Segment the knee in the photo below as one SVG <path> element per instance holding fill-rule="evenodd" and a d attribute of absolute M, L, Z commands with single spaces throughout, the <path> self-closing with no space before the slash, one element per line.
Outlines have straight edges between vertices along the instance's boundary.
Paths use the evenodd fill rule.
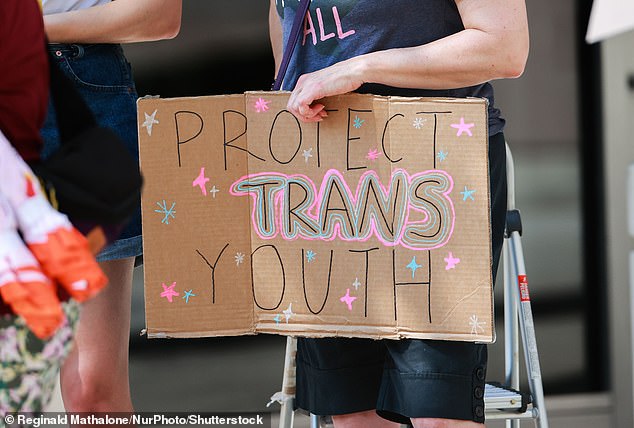
<path fill-rule="evenodd" d="M 101 401 L 104 399 L 99 387 L 89 380 L 85 380 L 78 377 L 74 379 L 62 376 L 61 381 L 61 387 L 63 400 L 66 411 L 73 412 L 98 412 L 102 410 Z"/>
<path fill-rule="evenodd" d="M 426 418 L 416 418 L 412 420 L 412 424 L 414 428 L 479 428 L 485 426 L 471 421 L 454 420 L 448 419 Z"/>
<path fill-rule="evenodd" d="M 424 418 L 419 419 L 415 419 L 411 422 L 414 428 L 449 428 L 452 426 L 449 420 L 444 419 Z"/>
<path fill-rule="evenodd" d="M 61 388 L 65 410 L 71 412 L 106 412 L 110 411 L 125 412 L 132 411 L 132 407 L 127 379 L 121 380 L 111 374 L 91 369 L 83 370 L 62 370 L 61 377 Z"/>
<path fill-rule="evenodd" d="M 369 411 L 340 415 L 333 415 L 332 417 L 335 428 L 398 428 L 400 425 L 382 418 L 373 410 Z"/>

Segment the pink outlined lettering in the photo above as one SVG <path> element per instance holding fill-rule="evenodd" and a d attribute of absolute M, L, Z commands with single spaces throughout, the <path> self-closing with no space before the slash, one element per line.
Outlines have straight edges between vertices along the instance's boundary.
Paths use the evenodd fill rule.
<path fill-rule="evenodd" d="M 442 170 L 429 170 L 410 175 L 402 169 L 393 171 L 388 188 L 381 183 L 375 171 L 367 171 L 360 178 L 354 193 L 339 170 L 331 169 L 324 176 L 318 192 L 313 181 L 302 174 L 262 173 L 244 176 L 233 183 L 229 192 L 234 196 L 250 195 L 254 199 L 251 219 L 254 232 L 262 239 L 272 239 L 278 236 L 288 241 L 297 239 L 331 241 L 335 239 L 356 242 L 364 242 L 374 235 L 384 246 L 400 246 L 414 250 L 432 250 L 443 246 L 452 238 L 455 222 L 455 210 L 450 194 L 454 185 L 452 177 Z M 293 202 L 291 195 L 294 186 L 302 191 L 300 203 Z M 340 204 L 333 208 L 330 201 L 334 194 L 340 200 Z"/>
<path fill-rule="evenodd" d="M 321 10 L 320 8 L 316 8 L 316 11 L 317 17 L 320 33 L 320 41 L 325 41 L 331 38 L 335 37 L 335 33 L 333 32 L 326 34 L 325 33 L 324 25 Z"/>

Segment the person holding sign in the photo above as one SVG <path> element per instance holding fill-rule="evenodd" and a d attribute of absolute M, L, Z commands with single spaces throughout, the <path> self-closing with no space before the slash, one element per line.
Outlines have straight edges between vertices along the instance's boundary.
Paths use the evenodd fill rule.
<path fill-rule="evenodd" d="M 442 0 L 377 2 L 366 0 L 313 0 L 304 19 L 282 88 L 292 91 L 287 109 L 304 122 L 327 121 L 327 106 L 321 100 L 326 97 L 352 92 L 419 97 L 482 97 L 488 99 L 489 153 L 493 263 L 494 279 L 502 246 L 506 207 L 504 120 L 494 104 L 492 86 L 487 82 L 494 79 L 519 77 L 523 72 L 527 58 L 529 42 L 525 0 Z M 358 339 L 329 338 L 325 339 L 299 339 L 297 357 L 297 382 L 296 405 L 317 415 L 332 415 L 336 427 L 382 427 L 411 422 L 415 427 L 458 427 L 479 426 L 484 423 L 484 392 L 487 356 L 487 346 L 473 343 L 423 340 L 377 341 Z M 299 1 L 271 0 L 269 17 L 271 41 L 278 72 L 283 52 L 295 41 L 288 41 Z"/>
<path fill-rule="evenodd" d="M 75 84 L 77 89 L 93 112 L 99 125 L 113 129 L 126 143 L 131 153 L 138 157 L 136 109 L 137 96 L 129 64 L 124 56 L 120 43 L 149 41 L 176 37 L 180 29 L 182 0 L 43 0 L 44 23 L 49 42 L 49 51 L 61 69 Z M 135 257 L 142 253 L 140 211 L 123 232 L 119 240 L 103 250 L 98 256 L 102 268 L 110 280 L 110 285 L 95 299 L 84 305 L 75 339 L 76 345 L 62 368 L 61 380 L 64 403 L 67 411 L 82 412 L 112 411 L 132 412 L 132 406 L 128 381 L 128 350 L 132 275 Z M 49 105 L 49 114 L 42 131 L 44 142 L 43 157 L 49 156 L 59 145 L 59 136 L 55 120 L 55 113 Z"/>

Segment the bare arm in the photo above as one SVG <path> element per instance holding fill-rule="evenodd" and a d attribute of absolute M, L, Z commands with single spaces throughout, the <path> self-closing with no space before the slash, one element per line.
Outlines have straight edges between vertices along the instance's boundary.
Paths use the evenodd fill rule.
<path fill-rule="evenodd" d="M 147 41 L 172 38 L 178 34 L 180 28 L 182 5 L 182 0 L 116 0 L 102 5 L 80 10 L 48 15 L 44 17 L 45 28 L 49 41 L 61 43 L 125 43 Z"/>
<path fill-rule="evenodd" d="M 283 54 L 283 41 L 282 30 L 280 20 L 276 10 L 276 0 L 270 0 L 269 21 L 269 33 L 275 64 L 275 76 L 277 76 Z"/>
<path fill-rule="evenodd" d="M 529 46 L 528 27 L 524 0 L 456 0 L 465 30 L 421 46 L 380 51 L 352 58 L 329 67 L 300 77 L 289 101 L 289 110 L 305 121 L 321 120 L 320 112 L 324 107 L 313 102 L 324 97 L 354 91 L 364 83 L 377 83 L 395 87 L 435 89 L 447 89 L 470 86 L 495 79 L 519 77 L 522 73 L 527 59 Z"/>

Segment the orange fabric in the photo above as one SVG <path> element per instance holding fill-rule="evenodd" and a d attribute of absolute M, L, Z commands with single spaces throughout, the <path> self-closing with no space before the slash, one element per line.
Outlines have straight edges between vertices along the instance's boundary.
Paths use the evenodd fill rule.
<path fill-rule="evenodd" d="M 84 236 L 74 228 L 60 228 L 48 234 L 48 241 L 43 244 L 28 244 L 29 249 L 40 264 L 44 274 L 64 288 L 72 298 L 80 302 L 84 301 L 93 296 L 107 284 L 107 278 L 98 265 L 91 253 L 88 242 Z"/>
<path fill-rule="evenodd" d="M 15 314 L 21 316 L 34 334 L 41 339 L 45 339 L 51 336 L 62 324 L 64 320 L 64 315 L 54 287 L 49 281 L 43 282 L 36 281 L 30 282 L 20 282 L 17 280 L 0 286 L 0 294 L 4 302 L 7 303 Z M 35 267 L 29 267 L 25 268 L 21 268 L 17 273 L 27 271 L 40 271 Z"/>

